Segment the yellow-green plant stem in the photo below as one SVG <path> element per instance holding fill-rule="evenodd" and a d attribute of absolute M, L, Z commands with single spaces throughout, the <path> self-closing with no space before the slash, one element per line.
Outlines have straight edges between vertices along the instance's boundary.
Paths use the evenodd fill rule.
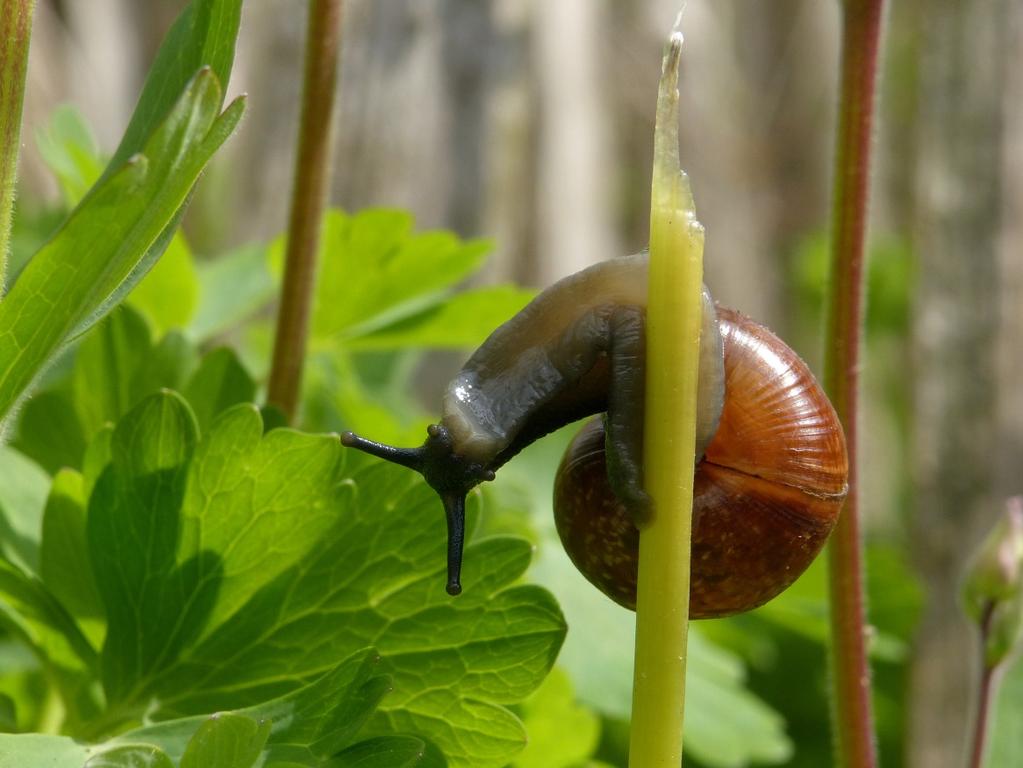
<path fill-rule="evenodd" d="M 16 174 L 20 145 L 20 132 L 28 57 L 34 6 L 34 0 L 0 0 L 0 295 L 4 288 L 12 212 L 14 204 Z"/>
<path fill-rule="evenodd" d="M 682 36 L 674 33 L 665 55 L 657 102 L 651 208 L 649 287 L 647 315 L 647 345 L 644 483 L 654 502 L 653 518 L 641 529 L 637 601 L 636 647 L 629 768 L 678 768 L 681 762 L 690 581 L 690 562 L 696 416 L 696 399 L 701 321 L 703 229 L 697 220 L 687 177 L 680 169 L 678 146 L 678 73 Z"/>

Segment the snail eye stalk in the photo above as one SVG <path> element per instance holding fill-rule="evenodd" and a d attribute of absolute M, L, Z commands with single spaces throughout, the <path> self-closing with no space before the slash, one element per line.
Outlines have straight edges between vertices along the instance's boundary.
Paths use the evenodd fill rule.
<path fill-rule="evenodd" d="M 446 514 L 448 535 L 447 564 L 447 581 L 446 590 L 449 595 L 455 596 L 461 593 L 460 573 L 462 564 L 465 533 L 465 495 L 441 495 Z"/>
<path fill-rule="evenodd" d="M 465 503 L 467 492 L 481 481 L 494 479 L 493 471 L 462 458 L 454 453 L 448 432 L 440 425 L 431 425 L 425 445 L 415 448 L 398 448 L 362 438 L 351 432 L 342 433 L 341 440 L 343 445 L 413 470 L 421 474 L 429 485 L 438 493 L 444 507 L 447 526 L 447 580 L 446 591 L 453 596 L 462 593 L 460 578 L 465 537 Z"/>
<path fill-rule="evenodd" d="M 414 470 L 423 473 L 425 448 L 421 447 L 417 448 L 398 448 L 366 439 L 349 431 L 342 434 L 340 440 L 345 447 L 354 448 L 363 452 L 388 461 Z"/>

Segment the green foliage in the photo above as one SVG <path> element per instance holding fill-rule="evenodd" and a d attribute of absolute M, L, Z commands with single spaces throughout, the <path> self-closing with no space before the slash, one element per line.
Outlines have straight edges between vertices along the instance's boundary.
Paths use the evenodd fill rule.
<path fill-rule="evenodd" d="M 413 233 L 411 216 L 397 210 L 373 209 L 350 215 L 338 210 L 329 210 L 323 221 L 319 254 L 321 269 L 314 302 L 310 344 L 312 352 L 306 372 L 305 425 L 319 429 L 354 429 L 394 443 L 421 442 L 429 416 L 407 396 L 407 382 L 414 374 L 423 349 L 471 349 L 483 341 L 489 333 L 524 306 L 534 293 L 511 285 L 454 291 L 481 265 L 488 244 L 477 241 L 464 243 L 448 232 Z M 279 274 L 283 260 L 283 238 L 278 238 L 268 249 L 272 273 Z M 256 370 L 264 368 L 269 344 L 246 357 Z"/>
<path fill-rule="evenodd" d="M 192 185 L 212 155 L 230 135 L 241 116 L 243 102 L 237 101 L 219 115 L 222 100 L 219 76 L 229 75 L 240 2 L 208 1 L 189 6 L 161 49 L 126 134 L 105 173 L 81 201 L 58 232 L 34 255 L 0 306 L 0 418 L 7 419 L 41 372 L 73 337 L 85 331 L 139 281 L 167 246 Z"/>
<path fill-rule="evenodd" d="M 404 760 L 394 765 L 415 765 L 423 751 L 423 741 L 408 737 L 402 738 L 357 740 L 360 729 L 388 688 L 389 680 L 378 673 L 376 656 L 363 653 L 344 660 L 315 681 L 284 696 L 239 711 L 169 721 L 129 731 L 100 744 L 85 745 L 64 737 L 32 735 L 0 736 L 0 766 L 47 765 L 56 768 L 124 768 L 160 766 L 187 768 L 247 768 L 258 765 L 330 766 L 347 764 L 334 762 L 336 756 L 398 752 Z"/>
<path fill-rule="evenodd" d="M 215 259 L 196 265 L 196 271 L 201 288 L 197 307 L 189 329 L 190 336 L 201 342 L 234 329 L 269 303 L 275 292 L 276 286 L 267 265 L 266 248 L 261 245 L 250 245 L 222 255 Z"/>
<path fill-rule="evenodd" d="M 465 291 L 451 298 L 451 289 L 478 269 L 489 246 L 483 241 L 462 242 L 449 232 L 412 233 L 413 219 L 403 211 L 376 209 L 350 216 L 338 210 L 330 210 L 324 218 L 320 241 L 320 273 L 314 305 L 311 333 L 313 343 L 339 339 L 351 348 L 369 349 L 431 346 L 436 347 L 472 347 L 481 342 L 491 330 L 514 314 L 532 297 L 532 293 L 508 286 Z M 283 239 L 278 239 L 270 248 L 270 261 L 278 271 L 283 261 Z"/>
<path fill-rule="evenodd" d="M 31 573 L 37 573 L 39 566 L 39 531 L 49 479 L 41 469 L 16 451 L 0 445 L 0 555 Z"/>
<path fill-rule="evenodd" d="M 220 731 L 187 716 L 237 706 L 303 729 L 310 749 L 321 743 L 324 714 L 296 705 L 312 695 L 300 686 L 329 672 L 339 658 L 369 658 L 376 675 L 348 699 L 337 697 L 336 675 L 316 689 L 319 703 L 330 701 L 337 722 L 358 723 L 369 738 L 413 734 L 440 747 L 451 766 L 499 766 L 526 741 L 520 722 L 502 705 L 527 697 L 549 671 L 564 634 L 563 618 L 550 595 L 535 586 L 510 586 L 529 564 L 530 545 L 512 538 L 487 538 L 467 547 L 465 580 L 472 593 L 454 603 L 443 590 L 443 522 L 431 490 L 404 470 L 374 464 L 347 471 L 337 438 L 277 429 L 265 434 L 258 412 L 249 404 L 229 407 L 202 436 L 187 402 L 171 391 L 146 396 L 103 436 L 98 452 L 107 458 L 83 504 L 87 511 L 82 535 L 83 482 L 78 473 L 62 472 L 47 505 L 47 513 L 71 524 L 44 526 L 43 552 L 66 552 L 84 539 L 88 550 L 47 565 L 42 583 L 4 560 L 0 593 L 25 642 L 77 692 L 83 676 L 100 674 L 106 710 L 76 719 L 78 732 L 98 735 L 136 720 L 145 710 L 168 722 L 118 737 L 114 744 L 138 738 L 177 759 L 185 732 L 199 750 Z M 343 757 L 353 761 L 380 750 L 405 765 L 423 750 L 409 741 L 386 738 Z M 97 591 L 107 622 L 99 650 L 73 617 L 95 615 Z M 330 739 L 317 758 L 325 760 L 346 745 Z M 248 725 L 232 725 L 222 738 L 236 743 Z M 280 697 L 298 709 L 281 714 Z M 290 744 L 272 730 L 269 744 Z M 65 595 L 73 608 L 63 606 L 56 595 Z"/>
<path fill-rule="evenodd" d="M 198 306 L 200 288 L 198 274 L 190 249 L 183 235 L 178 231 L 171 240 L 166 250 L 152 269 L 127 298 L 128 303 L 140 311 L 148 320 L 159 335 L 173 328 L 187 328 Z"/>
<path fill-rule="evenodd" d="M 122 305 L 105 318 L 83 339 L 64 375 L 25 405 L 14 444 L 52 473 L 63 467 L 80 468 L 86 445 L 104 425 L 116 421 L 143 397 L 164 388 L 182 389 L 197 364 L 195 348 L 180 334 L 173 331 L 154 344 L 149 326 L 141 315 L 129 305 Z M 212 389 L 193 388 L 194 406 L 200 413 L 207 414 L 212 405 L 201 398 L 218 396 Z"/>
<path fill-rule="evenodd" d="M 0 736 L 0 766 L 80 766 L 398 768 L 572 766 L 623 764 L 609 744 L 628 725 L 633 617 L 610 604 L 554 555 L 547 501 L 560 437 L 506 468 L 494 490 L 470 499 L 470 521 L 479 528 L 465 550 L 464 595 L 453 601 L 444 592 L 445 528 L 435 495 L 409 472 L 343 453 L 336 437 L 277 428 L 272 412 L 256 409 L 269 348 L 268 306 L 276 290 L 282 242 L 252 244 L 215 258 L 197 258 L 177 227 L 196 177 L 239 117 L 239 105 L 220 115 L 220 86 L 229 75 L 240 5 L 237 0 L 196 0 L 179 19 L 156 59 L 131 124 L 106 170 L 84 123 L 70 110 L 60 110 L 38 142 L 73 213 L 35 255 L 0 310 L 0 401 L 17 448 L 0 451 L 0 728 L 47 731 Z M 531 292 L 507 286 L 456 291 L 480 267 L 487 247 L 444 232 L 414 233 L 411 217 L 397 210 L 327 215 L 306 380 L 304 426 L 319 430 L 353 428 L 393 442 L 420 441 L 427 416 L 404 385 L 420 371 L 423 350 L 472 348 L 530 299 Z M 691 761 L 716 767 L 785 761 L 793 747 L 770 691 L 749 689 L 760 674 L 756 655 L 698 628 L 691 639 L 687 742 Z M 539 689 L 566 637 L 564 616 L 548 591 L 525 583 L 533 542 L 542 547 L 543 559 L 528 578 L 557 587 L 575 625 L 558 673 Z M 820 603 L 807 599 L 782 619 L 762 618 L 781 637 L 786 620 L 817 648 Z M 40 392 L 16 409 L 30 383 Z"/>

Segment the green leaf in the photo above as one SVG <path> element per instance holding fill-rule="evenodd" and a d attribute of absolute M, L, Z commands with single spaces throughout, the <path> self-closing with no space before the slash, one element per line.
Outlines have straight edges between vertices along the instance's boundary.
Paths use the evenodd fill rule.
<path fill-rule="evenodd" d="M 191 320 L 197 307 L 200 290 L 199 278 L 191 251 L 182 233 L 178 231 L 171 240 L 166 250 L 152 269 L 136 286 L 128 298 L 128 303 L 140 311 L 160 335 L 172 329 L 184 329 Z"/>
<path fill-rule="evenodd" d="M 351 747 L 338 754 L 326 764 L 325 768 L 410 768 L 420 764 L 424 754 L 425 746 L 421 740 L 411 737 L 394 736 L 377 738 L 365 741 Z"/>
<path fill-rule="evenodd" d="M 115 294 L 139 276 L 142 257 L 150 251 L 174 217 L 206 162 L 234 129 L 241 114 L 242 102 L 236 102 L 219 118 L 220 87 L 214 75 L 205 69 L 193 79 L 170 114 L 145 144 L 143 154 L 134 156 L 99 182 L 49 242 L 45 244 L 26 267 L 0 307 L 0 416 L 6 419 L 40 372 L 71 337 L 89 328 L 115 301 Z"/>
<path fill-rule="evenodd" d="M 534 586 L 512 586 L 530 562 L 531 546 L 525 541 L 500 537 L 472 543 L 466 548 L 465 594 L 455 601 L 445 593 L 445 521 L 434 493 L 411 472 L 373 462 L 345 472 L 338 438 L 277 430 L 266 433 L 253 405 L 236 406 L 217 417 L 201 440 L 186 402 L 166 391 L 146 398 L 119 421 L 112 433 L 102 430 L 87 452 L 82 484 L 90 491 L 86 529 L 90 558 L 109 623 L 102 656 L 102 678 L 110 707 L 127 719 L 147 712 L 159 719 L 260 705 L 238 714 L 292 724 L 287 738 L 272 729 L 267 760 L 304 764 L 309 753 L 324 760 L 351 746 L 355 729 L 369 738 L 411 735 L 442 750 L 451 766 L 503 767 L 526 742 L 521 722 L 502 705 L 520 701 L 538 686 L 555 659 L 566 628 L 551 595 Z M 131 742 L 154 744 L 176 761 L 199 724 L 178 720 L 152 727 L 177 729 L 158 741 L 150 729 L 126 735 Z M 379 648 L 381 660 L 361 674 L 345 671 L 351 685 L 327 675 L 340 657 L 364 659 L 367 646 Z M 259 703 L 275 696 L 292 708 L 279 715 Z M 322 683 L 316 698 L 303 685 L 318 678 Z M 443 765 L 438 756 L 423 764 Z"/>
<path fill-rule="evenodd" d="M 161 393 L 145 400 L 118 423 L 110 445 L 111 463 L 99 477 L 89 501 L 88 534 L 91 555 L 110 625 L 104 650 L 104 683 L 113 701 L 133 690 L 140 694 L 159 672 L 172 664 L 184 644 L 197 638 L 208 620 L 215 626 L 229 617 L 258 590 L 308 554 L 337 515 L 330 502 L 348 490 L 337 486 L 334 477 L 341 447 L 334 436 L 308 436 L 280 429 L 263 436 L 261 420 L 254 406 L 237 406 L 215 422 L 207 439 L 196 448 L 197 429 L 187 404 L 174 393 Z M 180 680 L 170 682 L 178 690 Z"/>
<path fill-rule="evenodd" d="M 85 435 L 92 437 L 106 422 L 115 422 L 137 401 L 134 380 L 139 371 L 145 368 L 152 345 L 148 326 L 140 314 L 129 307 L 121 306 L 116 309 L 94 328 L 80 344 L 71 379 L 73 402 Z"/>
<path fill-rule="evenodd" d="M 130 731 L 101 744 L 87 746 L 65 737 L 34 735 L 0 735 L 0 768 L 47 766 L 54 768 L 166 768 L 175 764 L 183 768 L 241 768 L 255 764 L 262 765 L 318 767 L 333 753 L 345 753 L 389 686 L 387 679 L 379 675 L 377 654 L 363 651 L 341 662 L 314 682 L 287 695 L 243 710 L 167 721 Z M 408 740 L 393 740 L 392 753 L 408 744 Z"/>
<path fill-rule="evenodd" d="M 896 663 L 905 659 L 922 605 L 922 591 L 918 580 L 901 554 L 889 547 L 871 545 L 866 552 L 868 563 L 867 576 L 872 618 L 878 631 L 872 633 L 868 650 L 872 659 Z M 825 645 L 830 635 L 826 601 L 827 585 L 826 565 L 823 558 L 818 558 L 797 581 L 779 596 L 749 615 L 753 618 L 766 621 Z"/>
<path fill-rule="evenodd" d="M 105 424 L 115 422 L 146 396 L 165 388 L 179 389 L 196 364 L 197 351 L 181 333 L 170 332 L 154 347 L 151 342 L 149 328 L 143 317 L 131 306 L 121 305 L 99 323 L 84 339 L 78 348 L 70 380 L 73 403 L 78 415 L 78 430 L 89 440 Z"/>
<path fill-rule="evenodd" d="M 180 390 L 198 365 L 198 351 L 183 333 L 172 330 L 165 335 L 155 347 L 149 352 L 140 369 L 136 370 L 132 380 L 134 400 L 129 404 L 133 406 L 142 398 L 163 389 Z"/>
<path fill-rule="evenodd" d="M 90 499 L 97 480 L 111 459 L 111 446 L 114 430 L 114 425 L 108 424 L 96 434 L 87 447 L 82 462 L 83 486 L 84 496 Z"/>
<path fill-rule="evenodd" d="M 52 475 L 63 467 L 80 467 L 87 442 L 71 396 L 64 388 L 40 392 L 27 401 L 18 420 L 17 437 L 12 443 L 19 451 L 35 461 Z"/>
<path fill-rule="evenodd" d="M 274 298 L 276 290 L 275 282 L 268 268 L 266 247 L 260 244 L 245 246 L 207 262 L 202 262 L 197 266 L 198 279 L 202 287 L 197 308 L 191 323 L 190 334 L 198 340 L 203 341 L 234 328 L 257 312 Z"/>
<path fill-rule="evenodd" d="M 91 758 L 84 764 L 83 768 L 174 768 L 170 758 L 158 748 L 150 745 L 129 745 L 117 747 L 101 753 Z"/>
<path fill-rule="evenodd" d="M 17 729 L 17 717 L 16 706 L 14 700 L 4 693 L 0 693 L 0 732 L 9 732 Z"/>
<path fill-rule="evenodd" d="M 1023 656 L 1017 656 L 1008 666 L 996 697 L 992 721 L 990 725 L 988 748 L 985 764 L 988 768 L 1004 768 L 1023 764 L 1023 734 L 1019 727 L 1023 713 Z"/>
<path fill-rule="evenodd" d="M 490 245 L 480 241 L 463 242 L 449 232 L 412 233 L 413 220 L 404 211 L 375 209 L 349 216 L 339 210 L 329 210 L 323 221 L 320 242 L 320 266 L 311 331 L 313 339 L 326 339 L 354 326 L 392 321 L 437 302 L 444 292 L 478 268 Z M 278 239 L 271 247 L 270 260 L 275 266 L 283 263 L 283 239 Z"/>
<path fill-rule="evenodd" d="M 323 759 L 349 746 L 390 687 L 389 679 L 379 674 L 379 656 L 363 649 L 349 657 L 311 683 L 280 697 L 238 710 L 234 714 L 258 723 L 270 723 L 264 756 L 270 761 L 287 760 L 318 764 Z M 155 744 L 176 759 L 183 754 L 194 732 L 209 721 L 205 716 L 174 719 L 131 731 L 116 738 L 115 742 L 142 742 Z"/>
<path fill-rule="evenodd" d="M 118 703 L 143 676 L 165 665 L 209 610 L 216 584 L 209 575 L 216 572 L 216 556 L 191 558 L 179 564 L 175 556 L 180 533 L 179 508 L 184 492 L 187 464 L 197 438 L 197 427 L 187 405 L 176 394 L 157 394 L 143 401 L 118 423 L 110 442 L 111 462 L 98 478 L 90 496 L 86 530 L 91 562 L 108 619 L 108 631 L 103 651 L 103 682 L 109 701 Z"/>
<path fill-rule="evenodd" d="M 5 559 L 0 559 L 0 625 L 21 639 L 42 658 L 70 674 L 94 667 L 96 660 L 96 654 L 71 617 L 40 581 L 26 574 Z"/>
<path fill-rule="evenodd" d="M 264 720 L 259 722 L 244 715 L 226 713 L 213 716 L 202 724 L 190 741 L 180 764 L 180 768 L 251 768 L 257 761 L 270 733 L 270 721 Z"/>
<path fill-rule="evenodd" d="M 177 97 L 186 87 L 200 68 L 208 66 L 217 81 L 225 85 L 230 78 L 242 4 L 241 0 L 194 0 L 183 11 L 166 36 L 148 73 L 137 106 L 107 170 L 116 167 L 147 145 L 147 139 L 164 120 L 174 107 Z"/>
<path fill-rule="evenodd" d="M 353 349 L 390 349 L 411 347 L 456 348 L 476 348 L 497 328 L 522 309 L 534 296 L 536 292 L 511 286 L 496 286 L 467 291 L 456 295 L 439 304 L 362 335 L 354 328 L 344 344 Z"/>
<path fill-rule="evenodd" d="M 423 412 L 421 407 L 393 391 L 393 387 L 375 382 L 365 385 L 356 370 L 356 357 L 339 349 L 327 359 L 319 358 L 319 365 L 309 367 L 309 384 L 313 395 L 307 398 L 306 405 L 307 418 L 316 415 L 317 406 L 335 414 L 338 421 L 357 433 L 374 435 L 375 439 L 394 445 L 416 444 L 422 441 L 427 426 L 436 419 Z M 394 377 L 407 381 L 407 376 L 400 376 Z"/>
<path fill-rule="evenodd" d="M 0 734 L 0 768 L 25 768 L 29 766 L 43 768 L 83 768 L 89 758 L 90 749 L 68 737 L 37 734 L 22 734 L 16 735 Z"/>
<path fill-rule="evenodd" d="M 187 88 L 196 71 L 212 73 L 215 81 L 225 86 L 229 81 L 241 11 L 241 0 L 194 0 L 183 11 L 163 42 L 150 69 L 135 111 L 105 175 L 148 145 L 146 140 L 175 108 L 176 95 Z M 172 238 L 183 215 L 184 205 L 178 205 L 177 210 L 129 276 L 115 288 L 100 309 L 105 310 L 119 302 L 152 267 Z M 218 146 L 233 130 L 241 114 L 242 102 L 237 99 L 225 112 L 226 122 Z M 221 90 L 216 101 L 216 111 L 223 106 L 223 95 Z M 212 146 L 206 160 L 218 147 Z"/>
<path fill-rule="evenodd" d="M 256 385 L 231 348 L 222 347 L 212 351 L 205 355 L 199 367 L 185 388 L 184 394 L 194 410 L 201 432 L 207 431 L 215 416 L 235 405 L 253 401 L 255 397 Z"/>
<path fill-rule="evenodd" d="M 102 174 L 103 165 L 98 156 L 98 149 L 94 138 L 84 119 L 73 105 L 62 105 L 55 109 L 47 126 L 36 133 L 36 142 L 41 156 L 56 177 L 65 201 L 69 208 L 77 204 Z"/>
<path fill-rule="evenodd" d="M 194 711 L 205 705 L 266 697 L 292 681 L 328 668 L 332 660 L 368 644 L 380 649 L 385 670 L 394 678 L 394 689 L 369 727 L 373 735 L 414 734 L 436 743 L 454 766 L 501 766 L 526 742 L 520 721 L 499 705 L 522 699 L 538 685 L 552 664 L 566 629 L 559 610 L 548 592 L 532 586 L 508 587 L 528 566 L 531 545 L 518 539 L 494 538 L 467 546 L 463 579 L 467 592 L 454 602 L 444 592 L 445 549 L 444 520 L 435 494 L 406 470 L 373 464 L 357 471 L 343 486 L 357 492 L 353 503 L 346 503 L 317 548 L 269 583 L 191 651 L 174 677 L 178 687 L 163 690 L 160 699 L 169 714 Z M 225 541 L 236 537 L 236 525 L 222 515 Z M 247 569 L 262 576 L 264 565 Z M 190 680 L 194 691 L 180 685 Z"/>
<path fill-rule="evenodd" d="M 43 512 L 50 482 L 49 478 L 39 466 L 18 452 L 5 446 L 0 446 L 0 554 L 29 573 L 36 574 L 39 568 L 39 548 L 42 531 Z"/>
<path fill-rule="evenodd" d="M 522 706 L 524 724 L 529 735 L 529 744 L 514 762 L 515 768 L 574 768 L 593 755 L 598 743 L 600 731 L 599 718 L 591 711 L 575 702 L 569 677 L 562 671 L 556 668 L 543 684 Z"/>
<path fill-rule="evenodd" d="M 103 608 L 88 557 L 85 528 L 85 500 L 82 474 L 65 468 L 55 476 L 44 514 L 41 553 L 41 575 L 44 583 L 61 603 L 77 618 L 99 618 L 103 616 Z"/>

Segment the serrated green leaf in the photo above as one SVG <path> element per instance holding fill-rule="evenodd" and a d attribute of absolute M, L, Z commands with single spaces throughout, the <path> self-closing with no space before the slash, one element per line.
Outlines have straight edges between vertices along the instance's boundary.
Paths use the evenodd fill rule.
<path fill-rule="evenodd" d="M 354 350 L 380 350 L 412 347 L 421 348 L 447 348 L 454 349 L 478 347 L 493 331 L 522 309 L 535 295 L 534 291 L 511 286 L 493 286 L 459 293 L 441 303 L 361 335 L 358 328 L 352 329 L 346 334 L 345 345 Z"/>
<path fill-rule="evenodd" d="M 54 595 L 76 618 L 99 618 L 103 616 L 103 609 L 89 560 L 85 529 L 85 498 L 81 473 L 64 468 L 55 476 L 44 512 L 41 554 L 41 575 L 44 583 Z"/>
<path fill-rule="evenodd" d="M 92 564 L 110 623 L 103 652 L 103 680 L 110 705 L 131 716 L 158 702 L 158 719 L 255 704 L 275 695 L 284 697 L 369 645 L 381 651 L 379 669 L 314 717 L 279 717 L 264 708 L 260 715 L 291 724 L 302 751 L 325 759 L 347 747 L 353 730 L 387 697 L 362 731 L 368 737 L 410 734 L 438 745 L 452 766 L 502 767 L 526 741 L 520 721 L 501 705 L 518 701 L 535 689 L 552 664 L 566 627 L 552 596 L 535 586 L 510 586 L 528 566 L 531 550 L 528 542 L 500 537 L 468 545 L 463 579 L 467 593 L 453 601 L 444 590 L 445 550 L 444 519 L 434 494 L 409 471 L 371 463 L 352 473 L 341 471 L 342 451 L 336 437 L 304 435 L 286 429 L 266 432 L 254 406 L 236 406 L 219 416 L 200 440 L 187 404 L 174 393 L 159 393 L 138 404 L 88 450 L 82 481 L 92 486 L 86 530 Z M 271 734 L 270 755 L 275 761 L 306 761 Z M 176 760 L 172 743 L 152 741 L 150 731 L 129 737 L 157 745 Z M 179 738 L 186 721 L 174 721 Z M 443 765 L 440 757 L 424 764 Z"/>
<path fill-rule="evenodd" d="M 118 423 L 110 442 L 111 462 L 97 480 L 90 496 L 86 529 L 91 561 L 108 620 L 108 630 L 103 651 L 103 681 L 109 702 L 119 702 L 131 692 L 140 679 L 170 662 L 189 634 L 195 632 L 210 609 L 216 586 L 217 558 L 212 553 L 177 562 L 176 553 L 180 532 L 179 507 L 184 494 L 187 464 L 197 438 L 197 428 L 187 404 L 178 396 L 167 392 L 147 398 Z"/>
<path fill-rule="evenodd" d="M 241 364 L 233 350 L 226 347 L 221 347 L 206 354 L 183 392 L 193 409 L 201 431 L 206 432 L 215 417 L 232 406 L 253 401 L 256 390 L 255 382 Z"/>
<path fill-rule="evenodd" d="M 30 261 L 0 307 L 0 417 L 6 419 L 38 375 L 68 340 L 91 326 L 116 301 L 117 291 L 124 290 L 145 272 L 139 265 L 148 251 L 158 255 L 167 243 L 156 244 L 181 206 L 203 166 L 232 131 L 242 112 L 238 101 L 219 116 L 220 88 L 215 76 L 205 69 L 192 80 L 171 112 L 146 143 L 143 150 L 100 181 L 48 243 Z"/>
<path fill-rule="evenodd" d="M 427 426 L 436 420 L 407 398 L 403 403 L 396 393 L 388 391 L 381 397 L 380 386 L 374 387 L 363 383 L 355 369 L 355 356 L 338 349 L 331 358 L 319 360 L 320 364 L 311 368 L 309 375 L 310 387 L 315 394 L 306 401 L 306 411 L 315 411 L 317 406 L 329 413 L 336 412 L 337 417 L 346 428 L 361 434 L 373 434 L 377 440 L 394 445 L 407 445 L 421 442 Z"/>
<path fill-rule="evenodd" d="M 379 674 L 379 656 L 364 649 L 349 657 L 311 683 L 283 696 L 234 712 L 257 723 L 269 723 L 269 735 L 266 742 L 265 759 L 270 762 L 289 761 L 318 765 L 324 758 L 349 746 L 390 686 L 388 679 Z M 182 755 L 193 733 L 206 722 L 207 717 L 187 717 L 167 721 L 135 730 L 117 737 L 114 742 L 142 742 L 156 744 L 176 759 Z"/>
<path fill-rule="evenodd" d="M 186 328 L 195 313 L 201 288 L 192 253 L 182 233 L 178 231 L 171 240 L 166 250 L 152 269 L 132 291 L 127 302 L 142 313 L 160 335 L 172 329 Z"/>
<path fill-rule="evenodd" d="M 194 556 L 201 548 L 223 554 L 223 577 L 211 623 L 214 627 L 233 615 L 258 591 L 310 555 L 337 520 L 339 502 L 350 495 L 350 488 L 336 484 L 336 475 L 341 449 L 336 435 L 309 435 L 282 429 L 263 434 L 261 418 L 253 405 L 237 406 L 222 414 L 196 451 L 183 508 L 183 537 L 179 557 Z"/>
<path fill-rule="evenodd" d="M 258 412 L 251 406 L 235 407 L 221 416 L 201 444 L 196 445 L 197 431 L 190 409 L 178 395 L 166 392 L 146 399 L 119 422 L 110 444 L 111 463 L 98 478 L 89 501 L 88 534 L 91 557 L 110 623 L 104 654 L 104 684 L 112 701 L 132 691 L 141 696 L 159 673 L 172 665 L 183 645 L 199 636 L 208 620 L 214 626 L 227 619 L 257 591 L 308 554 L 337 516 L 331 505 L 338 493 L 346 492 L 334 480 L 341 447 L 336 437 L 306 435 L 279 429 L 264 436 Z M 167 681 L 177 692 L 182 688 L 180 679 Z"/>
<path fill-rule="evenodd" d="M 43 510 L 50 483 L 49 477 L 38 465 L 18 452 L 5 446 L 0 446 L 0 554 L 19 566 L 28 573 L 37 574 L 39 567 L 39 546 L 42 533 Z"/>
<path fill-rule="evenodd" d="M 323 768 L 411 768 L 420 764 L 424 755 L 425 745 L 421 740 L 411 737 L 392 736 L 376 738 L 362 742 L 347 749 L 337 755 L 326 764 Z"/>
<path fill-rule="evenodd" d="M 367 210 L 351 216 L 337 209 L 328 212 L 323 221 L 320 242 L 320 269 L 314 306 L 311 334 L 313 339 L 327 339 L 354 326 L 393 321 L 437 302 L 443 293 L 478 268 L 489 245 L 480 241 L 463 242 L 447 231 L 412 234 L 413 218 L 404 211 L 380 209 Z M 271 246 L 270 261 L 279 266 L 283 261 L 283 240 L 279 239 Z"/>
<path fill-rule="evenodd" d="M 189 330 L 190 334 L 200 342 L 232 329 L 264 307 L 275 297 L 276 285 L 267 265 L 267 248 L 261 244 L 245 246 L 209 261 L 200 263 L 197 268 L 199 281 L 202 287 L 197 308 Z"/>
<path fill-rule="evenodd" d="M 531 545 L 518 539 L 489 539 L 469 546 L 465 553 L 464 594 L 454 602 L 444 593 L 444 520 L 434 493 L 406 471 L 373 464 L 357 472 L 345 485 L 359 493 L 315 551 L 263 588 L 188 653 L 175 678 L 194 681 L 195 691 L 167 689 L 160 698 L 168 713 L 191 712 L 209 702 L 265 698 L 291 681 L 320 671 L 359 646 L 373 645 L 381 651 L 384 670 L 392 676 L 395 687 L 368 728 L 374 734 L 414 733 L 438 744 L 453 766 L 500 766 L 526 742 L 521 723 L 499 704 L 520 700 L 537 686 L 552 664 L 566 629 L 551 595 L 537 587 L 508 587 L 527 568 Z"/>
<path fill-rule="evenodd" d="M 243 715 L 228 713 L 214 715 L 202 724 L 189 742 L 179 768 L 251 768 L 257 761 L 269 736 L 271 723 L 267 720 L 257 721 Z"/>

